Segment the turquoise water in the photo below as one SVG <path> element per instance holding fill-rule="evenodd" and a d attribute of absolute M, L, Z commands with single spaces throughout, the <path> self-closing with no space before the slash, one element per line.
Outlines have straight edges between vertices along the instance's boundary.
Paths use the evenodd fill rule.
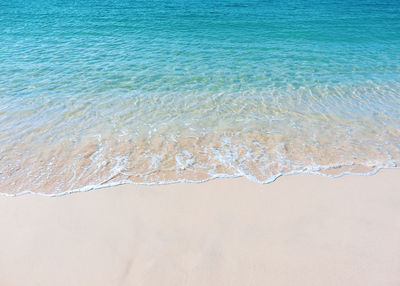
<path fill-rule="evenodd" d="M 122 183 L 163 183 L 181 181 L 202 181 L 217 177 L 245 176 L 259 182 L 270 182 L 280 175 L 296 173 L 319 173 L 335 176 L 347 173 L 371 173 L 382 167 L 398 167 L 400 163 L 400 1 L 305 1 L 197 1 L 176 0 L 166 1 L 63 1 L 49 0 L 27 1 L 0 1 L 0 192 L 14 194 L 27 191 L 54 194 L 75 190 Z"/>

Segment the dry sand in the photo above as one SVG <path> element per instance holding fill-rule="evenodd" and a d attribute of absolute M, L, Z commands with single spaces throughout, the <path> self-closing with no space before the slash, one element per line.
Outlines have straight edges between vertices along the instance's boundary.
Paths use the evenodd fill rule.
<path fill-rule="evenodd" d="M 128 185 L 53 198 L 30 195 L 15 197 L 0 197 L 0 285 L 49 285 L 53 286 L 72 285 L 241 285 L 335 285 L 368 286 L 400 285 L 400 170 L 384 170 L 373 176 L 347 176 L 336 179 L 313 175 L 300 175 L 284 177 L 271 184 L 262 185 L 243 179 L 220 179 L 201 184 L 179 184 L 149 187 Z"/>

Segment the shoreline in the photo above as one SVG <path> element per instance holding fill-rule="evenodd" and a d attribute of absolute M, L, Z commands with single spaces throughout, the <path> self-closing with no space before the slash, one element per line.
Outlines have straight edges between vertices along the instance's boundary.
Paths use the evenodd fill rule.
<path fill-rule="evenodd" d="M 214 180 L 200 184 L 185 183 L 153 186 L 125 185 L 101 189 L 94 192 L 83 192 L 68 196 L 53 197 L 26 195 L 12 198 L 0 196 L 0 222 L 4 236 L 0 236 L 0 284 L 9 285 L 149 285 L 254 285 L 343 285 L 400 285 L 400 251 L 400 171 L 396 169 L 385 169 L 372 176 L 349 175 L 334 179 L 321 176 L 301 175 L 282 177 L 273 184 L 259 184 L 243 178 Z"/>
<path fill-rule="evenodd" d="M 220 179 L 237 179 L 239 178 L 248 180 L 261 185 L 268 185 L 273 183 L 283 177 L 301 175 L 315 175 L 334 179 L 346 176 L 373 176 L 384 170 L 400 170 L 400 167 L 379 167 L 369 172 L 344 172 L 337 174 L 331 174 L 314 171 L 295 171 L 277 175 L 265 181 L 258 181 L 250 176 L 242 175 L 234 175 L 220 174 L 203 180 L 197 181 L 188 180 L 184 179 L 176 181 L 172 181 L 149 183 L 133 182 L 128 180 L 124 180 L 120 182 L 116 182 L 96 185 L 88 185 L 77 189 L 69 190 L 58 193 L 47 193 L 27 191 L 23 191 L 16 194 L 0 192 L 0 196 L 11 197 L 17 197 L 27 195 L 35 195 L 47 197 L 60 197 L 76 193 L 81 193 L 127 185 L 140 186 L 158 186 L 182 184 L 201 184 Z"/>

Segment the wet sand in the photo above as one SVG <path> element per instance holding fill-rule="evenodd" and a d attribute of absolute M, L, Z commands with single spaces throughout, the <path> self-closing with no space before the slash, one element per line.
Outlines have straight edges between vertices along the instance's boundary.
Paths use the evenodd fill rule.
<path fill-rule="evenodd" d="M 127 185 L 57 197 L 46 197 L 35 195 L 25 195 L 17 197 L 0 197 L 0 285 L 97 285 L 319 285 L 363 285 L 400 285 L 400 170 L 384 170 L 373 176 L 346 176 L 335 179 L 314 175 L 298 175 L 283 177 L 271 184 L 261 185 L 243 178 L 233 179 L 220 179 L 200 184 L 179 184 L 156 186 Z"/>

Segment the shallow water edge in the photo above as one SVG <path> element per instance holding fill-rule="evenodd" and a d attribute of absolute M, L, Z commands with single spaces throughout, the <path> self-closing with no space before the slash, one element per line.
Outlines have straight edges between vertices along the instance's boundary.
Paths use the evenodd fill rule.
<path fill-rule="evenodd" d="M 78 193 L 82 192 L 86 192 L 128 184 L 133 185 L 152 186 L 156 186 L 173 184 L 186 183 L 190 183 L 199 184 L 208 182 L 212 180 L 224 178 L 246 178 L 254 182 L 261 184 L 269 184 L 275 182 L 279 178 L 284 176 L 299 175 L 305 174 L 308 175 L 319 175 L 324 177 L 335 178 L 339 178 L 347 175 L 368 176 L 372 176 L 383 170 L 396 169 L 400 169 L 400 165 L 395 167 L 379 167 L 374 169 L 373 171 L 364 173 L 360 172 L 344 172 L 337 174 L 329 174 L 320 172 L 312 171 L 305 172 L 295 171 L 287 173 L 277 175 L 270 179 L 265 181 L 257 181 L 254 177 L 243 175 L 228 175 L 220 174 L 204 180 L 197 181 L 182 179 L 183 180 L 162 182 L 151 183 L 133 182 L 128 180 L 124 180 L 117 182 L 95 185 L 88 185 L 84 187 L 66 191 L 59 193 L 46 193 L 40 192 L 24 191 L 17 193 L 8 193 L 0 192 L 0 196 L 11 197 L 16 197 L 24 195 L 35 195 L 49 197 L 61 197 L 66 195 Z"/>

